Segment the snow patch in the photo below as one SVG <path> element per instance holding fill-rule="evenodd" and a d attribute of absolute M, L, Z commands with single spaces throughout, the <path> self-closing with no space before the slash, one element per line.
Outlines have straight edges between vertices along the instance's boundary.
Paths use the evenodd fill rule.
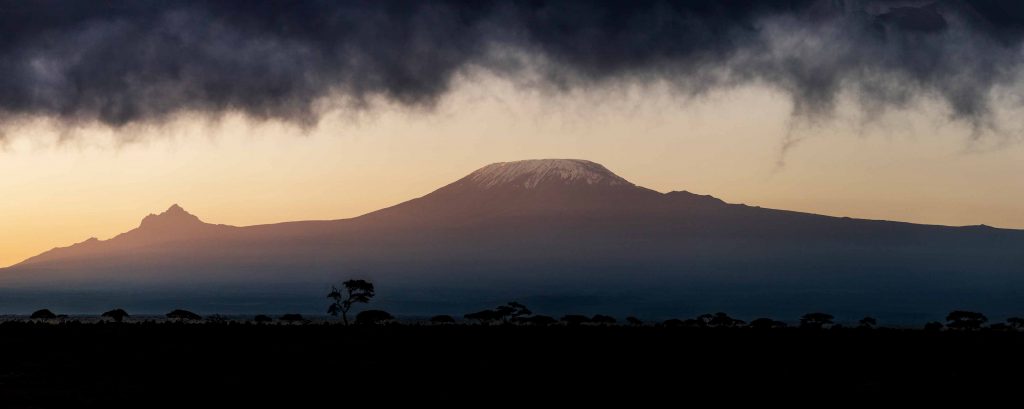
<path fill-rule="evenodd" d="M 544 183 L 579 184 L 613 186 L 622 185 L 631 186 L 631 183 L 616 175 L 600 164 L 584 160 L 572 159 L 543 159 L 496 163 L 484 167 L 470 174 L 467 179 L 483 189 L 488 189 L 498 186 L 514 184 L 527 189 L 532 189 Z"/>

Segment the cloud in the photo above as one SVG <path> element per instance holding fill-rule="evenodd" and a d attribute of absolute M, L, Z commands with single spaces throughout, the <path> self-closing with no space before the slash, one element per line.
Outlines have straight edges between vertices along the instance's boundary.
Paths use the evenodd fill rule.
<path fill-rule="evenodd" d="M 1024 6 L 1015 1 L 774 1 L 735 0 L 653 1 L 302 1 L 104 1 L 0 1 L 0 117 L 43 116 L 66 123 L 99 122 L 113 127 L 163 121 L 185 111 L 214 116 L 236 111 L 258 119 L 277 119 L 308 127 L 333 103 L 356 109 L 371 109 L 379 99 L 406 106 L 429 108 L 451 90 L 454 79 L 470 70 L 485 70 L 513 80 L 530 75 L 532 85 L 556 92 L 593 88 L 624 82 L 667 82 L 676 92 L 697 96 L 716 89 L 752 84 L 770 86 L 791 96 L 796 117 L 818 118 L 831 116 L 841 92 L 852 93 L 869 116 L 931 97 L 945 103 L 953 119 L 966 122 L 978 133 L 995 128 L 994 92 L 1019 92 Z"/>

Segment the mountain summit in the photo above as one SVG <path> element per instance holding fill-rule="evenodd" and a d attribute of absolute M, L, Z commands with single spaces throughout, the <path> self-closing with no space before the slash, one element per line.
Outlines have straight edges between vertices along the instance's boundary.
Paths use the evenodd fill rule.
<path fill-rule="evenodd" d="M 424 228 L 426 224 L 463 225 L 473 223 L 521 225 L 521 219 L 526 218 L 535 221 L 554 218 L 566 221 L 566 217 L 591 219 L 656 207 L 665 202 L 662 194 L 633 184 L 598 163 L 577 159 L 536 159 L 495 163 L 485 166 L 450 184 L 422 197 L 369 215 L 375 221 L 391 224 L 397 222 L 406 227 Z"/>
<path fill-rule="evenodd" d="M 615 174 L 600 164 L 585 160 L 573 159 L 539 159 L 496 163 L 488 165 L 468 175 L 466 179 L 482 189 L 489 189 L 502 186 L 513 186 L 525 189 L 535 189 L 542 186 L 553 185 L 567 185 L 578 184 L 582 185 L 629 186 L 634 185 Z"/>
<path fill-rule="evenodd" d="M 492 163 L 422 197 L 351 219 L 296 222 L 242 227 L 208 224 L 176 205 L 159 214 L 148 215 L 137 228 L 107 240 L 92 240 L 49 251 L 0 272 L 0 307 L 28 311 L 41 305 L 84 312 L 115 304 L 147 313 L 185 306 L 232 314 L 277 311 L 322 312 L 323 286 L 356 276 L 378 282 L 389 298 L 375 304 L 399 316 L 479 310 L 499 300 L 517 299 L 548 314 L 587 313 L 637 314 L 657 318 L 726 310 L 748 318 L 758 314 L 792 318 L 811 311 L 827 311 L 848 320 L 870 315 L 886 319 L 920 321 L 936 319 L 931 313 L 967 307 L 997 314 L 1019 313 L 1024 305 L 1018 295 L 1024 292 L 1024 231 L 971 227 L 962 228 L 833 217 L 745 206 L 686 192 L 658 192 L 630 183 L 597 163 L 569 158 Z"/>
<path fill-rule="evenodd" d="M 174 204 L 161 214 L 150 214 L 143 219 L 140 225 L 140 229 L 176 229 L 192 225 L 199 225 L 204 224 L 198 217 L 188 212 L 177 204 Z"/>

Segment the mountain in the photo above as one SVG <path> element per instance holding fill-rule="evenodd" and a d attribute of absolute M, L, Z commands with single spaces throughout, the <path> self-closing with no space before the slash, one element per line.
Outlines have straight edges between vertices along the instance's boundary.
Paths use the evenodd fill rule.
<path fill-rule="evenodd" d="M 632 184 L 599 164 L 583 160 L 529 160 L 488 165 L 425 196 L 355 218 L 329 221 L 307 221 L 242 227 L 208 224 L 176 205 L 161 214 L 147 216 L 137 228 L 108 240 L 91 239 L 65 248 L 57 248 L 0 271 L 0 309 L 26 311 L 42 306 L 90 313 L 113 306 L 154 313 L 178 306 L 211 312 L 322 312 L 328 286 L 350 277 L 368 278 L 377 284 L 379 297 L 373 304 L 399 314 L 461 313 L 514 299 L 527 303 L 536 311 L 555 315 L 568 312 L 630 314 L 659 318 L 723 310 L 747 318 L 763 315 L 790 318 L 819 309 L 854 320 L 868 314 L 904 323 L 939 318 L 951 309 L 978 309 L 997 316 L 1024 311 L 1024 232 L 983 226 L 951 227 L 833 217 L 747 206 L 682 191 L 661 193 Z"/>

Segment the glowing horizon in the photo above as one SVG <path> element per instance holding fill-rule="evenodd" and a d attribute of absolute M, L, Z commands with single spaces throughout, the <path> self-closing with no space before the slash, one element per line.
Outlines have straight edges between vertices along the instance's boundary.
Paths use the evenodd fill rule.
<path fill-rule="evenodd" d="M 579 158 L 601 163 L 630 182 L 662 192 L 683 190 L 716 196 L 728 202 L 838 216 L 950 225 L 986 225 L 1024 229 L 1024 193 L 1017 176 L 1024 171 L 1024 148 L 1011 138 L 988 137 L 977 141 L 965 140 L 963 126 L 944 119 L 941 108 L 924 106 L 865 122 L 857 119 L 856 110 L 846 109 L 832 121 L 806 124 L 790 116 L 791 107 L 781 94 L 765 87 L 743 87 L 682 101 L 666 88 L 621 88 L 563 96 L 519 90 L 514 84 L 494 78 L 463 83 L 433 111 L 412 111 L 398 107 L 357 115 L 335 112 L 307 131 L 276 122 L 253 122 L 238 114 L 212 122 L 185 115 L 170 123 L 113 130 L 98 125 L 65 130 L 43 121 L 27 121 L 8 132 L 8 143 L 0 153 L 0 171 L 13 176 L 0 180 L 0 189 L 11 199 L 0 202 L 3 224 L 0 229 L 0 265 L 10 265 L 47 250 L 95 237 L 106 239 L 137 226 L 142 217 L 177 203 L 207 222 L 242 226 L 300 220 L 349 218 L 424 195 L 489 163 L 538 158 Z M 134 143 L 119 142 L 127 131 L 137 133 Z M 787 141 L 800 141 L 784 154 L 780 152 Z M 68 131 L 75 137 L 58 141 Z"/>

